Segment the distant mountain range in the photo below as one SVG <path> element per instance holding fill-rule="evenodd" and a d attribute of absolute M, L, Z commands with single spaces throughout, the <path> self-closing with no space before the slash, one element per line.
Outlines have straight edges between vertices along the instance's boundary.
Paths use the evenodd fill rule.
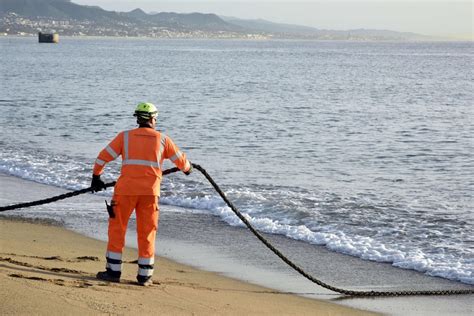
<path fill-rule="evenodd" d="M 210 14 L 196 13 L 184 14 L 168 12 L 163 12 L 148 14 L 139 8 L 129 12 L 108 11 L 96 6 L 88 6 L 75 4 L 69 0 L 0 0 L 0 33 L 34 33 L 46 27 L 53 28 L 67 35 L 88 35 L 174 37 L 209 37 L 280 38 L 364 40 L 420 40 L 428 38 L 412 33 L 405 33 L 382 30 L 351 30 L 347 31 L 323 30 L 304 26 L 276 23 L 263 20 L 247 20 Z"/>
<path fill-rule="evenodd" d="M 330 38 L 346 39 L 349 38 L 367 38 L 393 40 L 423 40 L 431 39 L 427 36 L 408 32 L 399 32 L 387 30 L 357 29 L 341 31 L 342 30 L 331 30 L 319 29 L 306 26 L 278 23 L 271 22 L 262 19 L 248 20 L 232 17 L 220 16 L 223 20 L 229 23 L 240 26 L 246 29 L 277 34 L 283 37 L 294 37 L 313 38 L 315 37 L 319 39 Z"/>

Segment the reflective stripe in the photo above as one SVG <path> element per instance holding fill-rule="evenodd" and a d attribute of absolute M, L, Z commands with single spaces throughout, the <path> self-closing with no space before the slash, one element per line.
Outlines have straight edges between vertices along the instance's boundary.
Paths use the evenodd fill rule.
<path fill-rule="evenodd" d="M 158 162 L 160 162 L 165 148 L 166 142 L 166 135 L 164 133 L 160 133 L 160 141 L 161 145 L 159 151 L 158 158 Z"/>
<path fill-rule="evenodd" d="M 124 155 L 123 159 L 127 160 L 128 158 L 128 152 L 129 138 L 128 131 L 125 131 L 124 134 Z"/>
<path fill-rule="evenodd" d="M 182 156 L 182 152 L 180 151 L 179 151 L 169 159 L 173 162 L 180 158 Z"/>
<path fill-rule="evenodd" d="M 112 271 L 119 272 L 121 271 L 122 265 L 120 264 L 115 264 L 107 263 L 106 266 L 106 268 L 108 268 L 112 270 Z"/>
<path fill-rule="evenodd" d="M 104 166 L 105 165 L 105 161 L 102 160 L 97 158 L 95 162 L 97 164 L 101 166 Z"/>
<path fill-rule="evenodd" d="M 120 253 L 108 251 L 106 253 L 106 257 L 111 259 L 120 260 L 122 259 L 122 254 Z"/>
<path fill-rule="evenodd" d="M 164 147 L 166 143 L 166 135 L 163 133 L 159 133 L 161 134 L 160 141 L 162 146 Z"/>
<path fill-rule="evenodd" d="M 138 264 L 141 265 L 150 265 L 154 264 L 154 257 L 148 258 L 144 258 L 140 257 L 139 259 L 138 257 Z"/>
<path fill-rule="evenodd" d="M 154 161 L 135 159 L 128 159 L 129 155 L 129 131 L 124 131 L 124 160 L 122 161 L 122 165 L 139 165 L 160 168 L 159 162 L 161 155 L 158 157 L 158 161 Z M 163 141 L 163 133 L 162 135 L 162 143 Z"/>
<path fill-rule="evenodd" d="M 125 160 L 121 163 L 124 165 L 140 165 L 152 167 L 160 168 L 160 164 L 154 161 L 141 160 L 131 159 L 127 159 L 129 160 Z"/>
<path fill-rule="evenodd" d="M 119 156 L 118 155 L 109 145 L 108 147 L 107 145 L 106 150 L 113 158 L 114 159 L 115 159 Z"/>
<path fill-rule="evenodd" d="M 154 271 L 153 269 L 140 269 L 142 268 L 138 269 L 138 275 L 143 276 L 152 276 Z"/>

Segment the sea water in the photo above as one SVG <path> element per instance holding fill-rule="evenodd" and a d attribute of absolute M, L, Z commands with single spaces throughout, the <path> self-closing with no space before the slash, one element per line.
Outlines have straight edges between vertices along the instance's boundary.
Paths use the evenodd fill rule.
<path fill-rule="evenodd" d="M 385 42 L 190 40 L 102 39 L 63 38 L 58 45 L 38 44 L 35 38 L 0 38 L 0 123 L 0 173 L 66 189 L 89 187 L 93 162 L 99 151 L 120 131 L 135 128 L 133 109 L 138 102 L 153 102 L 159 109 L 158 128 L 171 137 L 193 162 L 204 166 L 233 202 L 258 230 L 315 245 L 324 245 L 329 250 L 469 284 L 474 284 L 473 191 L 474 187 L 473 126 L 474 77 L 473 70 L 474 51 L 472 43 L 462 42 L 417 43 Z M 161 203 L 174 213 L 204 218 L 210 216 L 224 225 L 244 226 L 201 176 L 194 174 L 189 177 L 174 175 L 163 180 Z M 96 203 L 75 203 L 70 201 L 57 210 L 52 205 L 29 209 L 24 214 L 67 220 L 70 225 L 86 233 L 102 214 L 103 205 Z M 120 171 L 120 161 L 107 165 L 104 177 L 107 182 L 116 179 Z"/>

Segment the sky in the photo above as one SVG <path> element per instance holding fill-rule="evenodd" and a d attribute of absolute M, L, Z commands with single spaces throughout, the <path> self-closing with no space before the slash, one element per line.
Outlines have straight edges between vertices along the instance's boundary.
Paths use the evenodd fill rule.
<path fill-rule="evenodd" d="M 321 29 L 343 30 L 356 29 L 379 29 L 417 33 L 425 35 L 454 37 L 462 39 L 473 39 L 473 1 L 457 0 L 300 0 L 293 1 L 247 0 L 210 0 L 206 1 L 194 0 L 176 0 L 172 1 L 150 0 L 72 0 L 73 3 L 99 6 L 105 10 L 122 11 L 130 11 L 137 8 L 141 8 L 146 12 L 209 13 L 246 19 L 263 19 L 275 22 L 310 26 Z"/>

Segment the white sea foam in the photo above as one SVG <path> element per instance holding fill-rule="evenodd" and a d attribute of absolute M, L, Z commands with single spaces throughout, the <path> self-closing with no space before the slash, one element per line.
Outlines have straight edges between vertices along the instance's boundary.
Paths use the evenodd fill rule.
<path fill-rule="evenodd" d="M 445 256 L 441 253 L 431 257 L 414 246 L 401 245 L 403 249 L 398 249 L 397 245 L 389 245 L 370 237 L 354 235 L 337 230 L 332 227 L 320 227 L 321 232 L 314 232 L 304 225 L 293 226 L 283 223 L 286 219 L 276 220 L 265 217 L 261 218 L 253 217 L 248 214 L 243 214 L 253 226 L 261 232 L 283 235 L 293 239 L 317 245 L 325 246 L 331 250 L 372 261 L 390 263 L 394 266 L 406 269 L 410 269 L 425 273 L 432 276 L 436 276 L 458 281 L 469 284 L 474 284 L 474 265 L 472 259 L 456 258 Z M 219 217 L 230 225 L 244 227 L 243 222 L 217 197 L 209 197 L 204 198 L 186 199 L 175 197 L 166 199 L 166 203 L 179 206 L 204 210 Z"/>
<path fill-rule="evenodd" d="M 6 150 L 0 153 L 0 172 L 17 177 L 43 184 L 50 185 L 61 188 L 72 190 L 77 190 L 86 188 L 90 185 L 91 171 L 91 165 L 80 161 L 71 161 L 65 157 L 45 155 L 40 153 L 33 155 L 22 152 Z M 100 192 L 99 194 L 108 196 L 112 194 L 105 192 Z M 61 162 L 54 162 L 60 160 Z"/>
<path fill-rule="evenodd" d="M 467 251 L 463 256 L 457 257 L 441 252 L 427 254 L 420 250 L 418 244 L 398 244 L 384 242 L 384 238 L 374 238 L 360 235 L 349 226 L 329 224 L 311 218 L 303 224 L 293 217 L 296 213 L 282 211 L 277 208 L 285 206 L 278 202 L 267 204 L 271 200 L 270 195 L 283 196 L 291 196 L 290 207 L 302 207 L 303 203 L 297 199 L 302 197 L 288 190 L 263 194 L 244 188 L 240 189 L 232 188 L 226 194 L 251 207 L 245 210 L 244 215 L 256 229 L 262 232 L 283 235 L 290 238 L 312 244 L 324 246 L 333 251 L 358 257 L 367 260 L 389 263 L 396 267 L 415 270 L 432 276 L 436 276 L 458 281 L 469 284 L 474 284 L 474 260 L 471 252 Z M 83 182 L 66 178 L 62 176 L 68 169 L 72 167 L 72 163 L 66 162 L 61 165 L 51 165 L 46 162 L 52 157 L 39 158 L 35 157 L 28 157 L 11 155 L 7 158 L 0 156 L 0 172 L 41 183 L 69 189 L 80 189 L 88 186 L 89 171 L 84 163 Z M 178 206 L 180 212 L 211 214 L 219 217 L 231 226 L 243 227 L 244 225 L 231 209 L 227 207 L 219 196 L 215 195 L 186 196 L 185 187 L 171 183 L 167 185 L 180 193 L 176 195 L 162 197 L 161 203 Z M 382 227 L 378 233 L 381 237 L 396 233 L 396 228 Z M 311 197 L 304 197 L 315 205 L 320 205 Z M 443 234 L 442 230 L 435 230 L 433 234 L 438 235 Z M 81 215 L 88 218 L 94 214 L 85 213 Z M 57 214 L 52 211 L 51 216 L 57 217 Z M 110 192 L 102 194 L 111 196 Z M 271 211 L 264 211 L 271 207 Z"/>

